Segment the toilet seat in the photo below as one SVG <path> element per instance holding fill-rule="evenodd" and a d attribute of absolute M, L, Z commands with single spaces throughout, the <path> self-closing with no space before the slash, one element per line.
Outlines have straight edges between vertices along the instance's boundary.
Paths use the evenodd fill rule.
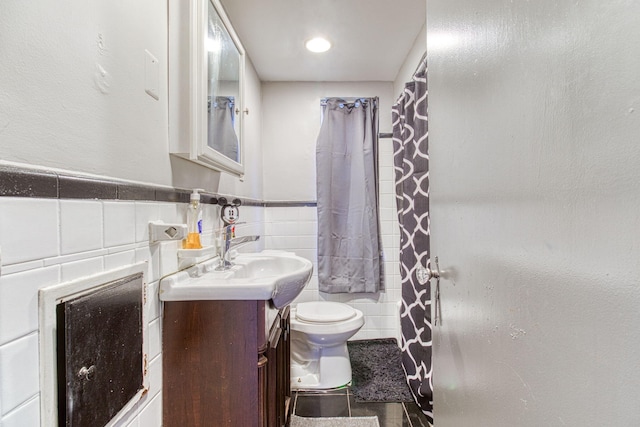
<path fill-rule="evenodd" d="M 291 309 L 290 327 L 292 331 L 297 331 L 309 334 L 314 336 L 323 335 L 338 335 L 353 331 L 359 330 L 364 324 L 364 316 L 362 312 L 343 303 L 319 301 L 313 302 L 304 302 Z"/>
<path fill-rule="evenodd" d="M 328 323 L 345 321 L 356 316 L 356 311 L 351 307 L 342 303 L 321 301 L 323 302 L 307 302 L 299 303 L 296 308 L 296 316 L 298 320 L 307 322 L 318 323 Z"/>

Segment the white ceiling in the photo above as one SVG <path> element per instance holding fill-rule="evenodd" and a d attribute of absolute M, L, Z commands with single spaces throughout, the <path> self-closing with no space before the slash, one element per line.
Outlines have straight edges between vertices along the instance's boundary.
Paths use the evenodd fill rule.
<path fill-rule="evenodd" d="M 426 0 L 221 0 L 224 7 L 259 76 L 261 81 L 393 81 L 426 20 Z M 333 48 L 326 53 L 316 54 L 307 51 L 304 46 L 305 41 L 320 34 L 332 42 Z"/>

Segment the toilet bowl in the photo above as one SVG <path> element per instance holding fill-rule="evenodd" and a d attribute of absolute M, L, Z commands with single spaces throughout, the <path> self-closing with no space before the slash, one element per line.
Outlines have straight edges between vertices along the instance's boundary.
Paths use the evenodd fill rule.
<path fill-rule="evenodd" d="M 344 386 L 351 382 L 351 366 L 347 346 L 347 340 L 353 336 L 364 324 L 363 312 L 342 303 L 324 301 L 299 303 L 296 307 L 291 310 L 290 326 L 291 330 L 291 389 L 316 390 L 329 389 Z"/>

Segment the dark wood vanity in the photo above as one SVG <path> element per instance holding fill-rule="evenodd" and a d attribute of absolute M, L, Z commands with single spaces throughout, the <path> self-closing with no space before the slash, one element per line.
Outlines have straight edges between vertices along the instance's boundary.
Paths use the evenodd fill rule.
<path fill-rule="evenodd" d="M 290 409 L 291 396 L 290 387 L 290 350 L 289 307 L 278 310 L 269 307 L 270 301 L 217 301 L 167 301 L 164 305 L 163 330 L 163 427 L 170 427 L 280 427 L 286 425 Z"/>

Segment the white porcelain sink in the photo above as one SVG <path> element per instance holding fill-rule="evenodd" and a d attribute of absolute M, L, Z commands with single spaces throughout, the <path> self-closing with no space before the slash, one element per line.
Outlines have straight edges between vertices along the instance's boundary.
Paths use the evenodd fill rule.
<path fill-rule="evenodd" d="M 214 271 L 218 263 L 218 258 L 211 259 L 164 278 L 160 282 L 159 296 L 162 301 L 211 300 L 273 300 L 273 304 L 278 308 L 284 307 L 295 299 L 310 280 L 312 274 L 313 266 L 311 262 L 290 252 L 268 250 L 259 253 L 241 254 L 232 261 L 236 264 L 228 271 Z"/>

